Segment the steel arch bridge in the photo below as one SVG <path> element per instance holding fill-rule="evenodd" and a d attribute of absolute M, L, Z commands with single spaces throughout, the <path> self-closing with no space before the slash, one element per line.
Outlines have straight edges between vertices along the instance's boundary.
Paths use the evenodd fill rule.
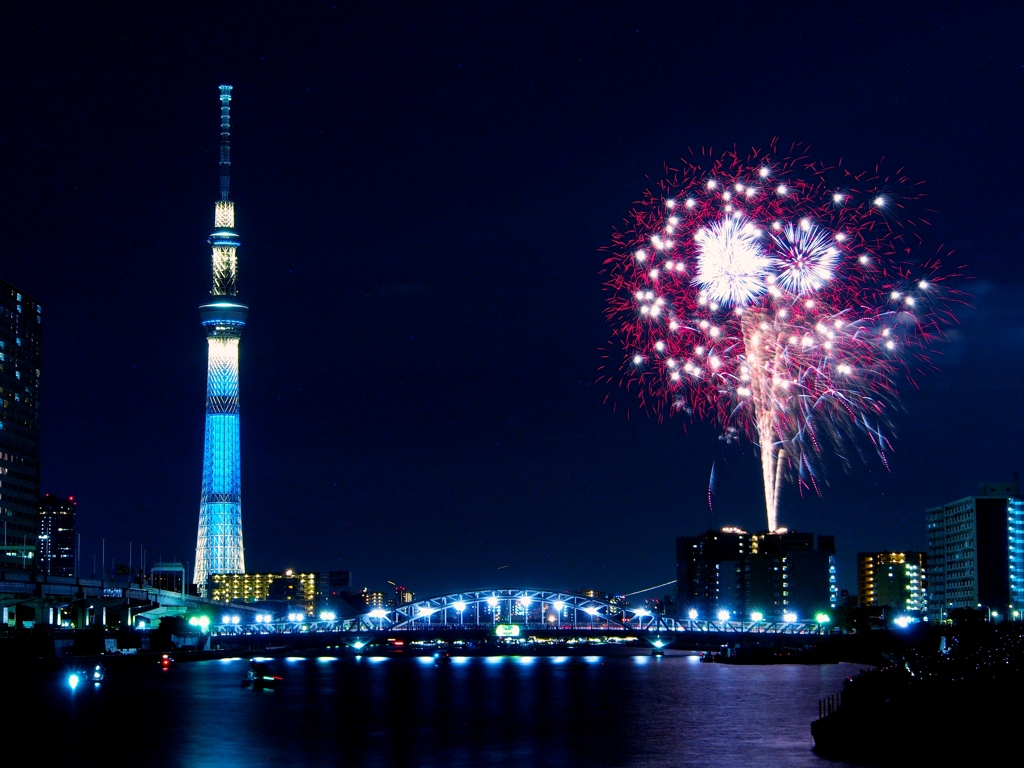
<path fill-rule="evenodd" d="M 584 594 L 532 588 L 503 588 L 459 592 L 421 600 L 389 609 L 378 608 L 358 618 L 357 628 L 369 630 L 422 630 L 445 627 L 492 628 L 499 624 L 517 625 L 523 628 L 548 629 L 582 628 L 601 629 L 676 630 L 675 621 L 652 613 L 644 608 L 633 608 Z"/>
<path fill-rule="evenodd" d="M 411 634 L 450 633 L 459 631 L 497 633 L 502 625 L 515 627 L 519 631 L 580 631 L 597 635 L 637 632 L 649 638 L 675 636 L 709 637 L 715 634 L 817 635 L 826 631 L 826 626 L 816 621 L 725 618 L 721 619 L 673 618 L 587 594 L 532 588 L 492 588 L 458 592 L 424 599 L 392 608 L 378 608 L 347 619 L 324 614 L 318 618 L 301 614 L 278 617 L 256 614 L 254 623 L 226 609 L 219 622 L 210 623 L 209 633 L 216 636 L 374 633 L 404 631 Z"/>

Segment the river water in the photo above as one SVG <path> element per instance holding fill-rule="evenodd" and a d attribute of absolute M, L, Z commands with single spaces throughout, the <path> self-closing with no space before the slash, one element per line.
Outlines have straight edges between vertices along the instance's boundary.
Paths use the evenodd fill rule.
<path fill-rule="evenodd" d="M 298 657 L 269 660 L 270 670 L 284 678 L 276 690 L 253 691 L 240 685 L 250 663 L 245 658 L 176 664 L 164 672 L 156 665 L 110 669 L 100 685 L 85 684 L 72 691 L 58 673 L 8 692 L 3 715 L 9 750 L 22 734 L 45 766 L 94 764 L 233 768 L 254 765 L 425 768 L 543 767 L 636 768 L 679 766 L 838 766 L 813 754 L 809 723 L 817 717 L 819 699 L 840 690 L 844 678 L 860 671 L 857 665 L 797 665 L 741 666 L 700 663 L 695 655 L 599 657 L 457 657 L 441 666 L 428 657 Z"/>

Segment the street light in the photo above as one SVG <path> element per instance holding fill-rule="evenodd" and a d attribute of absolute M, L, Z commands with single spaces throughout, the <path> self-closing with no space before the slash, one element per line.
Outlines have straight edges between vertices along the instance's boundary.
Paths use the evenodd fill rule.
<path fill-rule="evenodd" d="M 520 597 L 518 601 L 523 610 L 523 623 L 524 627 L 528 625 L 529 611 L 529 607 L 532 601 L 530 597 L 525 595 Z"/>
<path fill-rule="evenodd" d="M 382 623 L 383 619 L 387 616 L 388 613 L 385 609 L 378 608 L 373 610 L 369 613 L 369 617 L 378 619 L 378 629 L 381 630 L 382 628 Z"/>
<path fill-rule="evenodd" d="M 492 618 L 492 625 L 497 623 L 499 600 L 497 596 L 492 594 L 486 601 L 488 606 L 491 608 Z"/>
<path fill-rule="evenodd" d="M 425 606 L 419 606 L 417 610 L 418 617 L 423 618 L 429 623 L 429 617 L 435 612 L 432 608 Z"/>

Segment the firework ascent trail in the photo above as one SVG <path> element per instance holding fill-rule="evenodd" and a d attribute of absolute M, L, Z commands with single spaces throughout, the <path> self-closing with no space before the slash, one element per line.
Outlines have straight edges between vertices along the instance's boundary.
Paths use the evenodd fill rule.
<path fill-rule="evenodd" d="M 636 390 L 644 405 L 717 421 L 728 441 L 744 435 L 760 448 L 768 530 L 777 529 L 780 486 L 787 478 L 818 493 L 821 464 L 827 453 L 842 455 L 869 443 L 886 464 L 888 415 L 895 404 L 898 383 L 930 367 L 926 349 L 955 319 L 950 308 L 959 294 L 947 289 L 938 259 L 917 259 L 918 238 L 905 235 L 915 223 L 907 218 L 907 203 L 920 197 L 904 180 L 823 167 L 797 152 L 780 156 L 774 146 L 743 159 L 735 152 L 686 160 L 638 202 L 614 238 L 606 269 L 609 298 L 606 312 L 623 357 L 611 377 Z"/>

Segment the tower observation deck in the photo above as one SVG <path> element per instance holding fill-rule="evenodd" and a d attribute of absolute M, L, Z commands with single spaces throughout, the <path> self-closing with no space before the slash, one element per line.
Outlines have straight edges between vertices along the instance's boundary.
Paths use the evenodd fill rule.
<path fill-rule="evenodd" d="M 239 414 L 239 342 L 247 317 L 248 307 L 237 301 L 237 252 L 240 242 L 235 230 L 234 204 L 230 199 L 230 108 L 232 86 L 222 85 L 220 89 L 221 117 L 220 166 L 220 198 L 215 205 L 214 231 L 208 241 L 212 247 L 212 269 L 213 281 L 210 300 L 199 308 L 200 319 L 207 335 L 208 365 L 203 472 L 194 579 L 202 595 L 210 573 L 245 573 L 241 518 Z"/>

